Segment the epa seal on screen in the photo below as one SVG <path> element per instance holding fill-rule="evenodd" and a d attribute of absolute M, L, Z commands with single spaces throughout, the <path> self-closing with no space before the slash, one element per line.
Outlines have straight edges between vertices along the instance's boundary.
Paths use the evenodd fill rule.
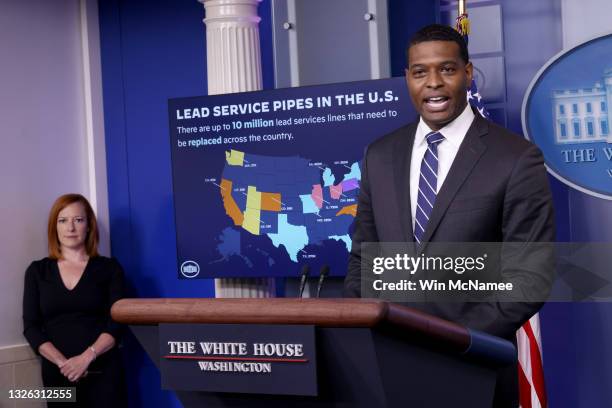
<path fill-rule="evenodd" d="M 604 199 L 612 200 L 612 135 L 610 127 L 612 100 L 612 33 L 589 40 L 562 52 L 551 59 L 534 78 L 523 101 L 522 118 L 524 135 L 541 148 L 549 172 L 565 184 L 584 193 Z"/>

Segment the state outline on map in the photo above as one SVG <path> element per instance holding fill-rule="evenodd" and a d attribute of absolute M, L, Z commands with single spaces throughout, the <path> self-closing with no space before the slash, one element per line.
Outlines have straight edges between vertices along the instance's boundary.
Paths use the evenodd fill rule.
<path fill-rule="evenodd" d="M 231 219 L 234 225 L 254 235 L 266 235 L 275 247 L 283 246 L 293 262 L 298 262 L 297 257 L 308 245 L 320 245 L 326 240 L 342 241 L 350 251 L 350 240 L 349 229 L 356 214 L 356 202 L 361 176 L 359 161 L 354 162 L 349 166 L 345 165 L 349 170 L 338 184 L 333 184 L 336 179 L 330 166 L 321 167 L 322 163 L 296 156 L 267 156 L 251 154 L 232 149 L 225 152 L 226 159 L 221 178 L 221 194 L 226 215 Z M 299 214 L 304 223 L 292 224 L 290 217 Z M 342 204 L 343 197 L 346 205 Z"/>

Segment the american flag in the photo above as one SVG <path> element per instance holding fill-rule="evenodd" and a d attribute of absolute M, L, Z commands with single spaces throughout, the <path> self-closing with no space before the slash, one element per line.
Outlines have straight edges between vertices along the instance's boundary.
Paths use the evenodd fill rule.
<path fill-rule="evenodd" d="M 481 116 L 487 119 L 490 119 L 490 115 L 485 106 L 482 97 L 478 91 L 475 79 L 472 79 L 471 85 L 467 92 L 467 98 L 469 103 L 476 109 L 477 109 Z"/>
<path fill-rule="evenodd" d="M 547 408 L 547 402 L 542 359 L 542 351 L 539 314 L 535 313 L 517 332 L 518 363 L 519 379 L 519 400 L 521 408 Z M 483 117 L 490 120 L 490 115 L 485 107 L 483 99 L 478 90 L 475 79 L 472 79 L 471 85 L 467 92 L 467 100 Z M 470 24 L 467 12 L 458 16 L 456 22 L 456 29 L 463 37 L 467 45 L 470 28 Z"/>
<path fill-rule="evenodd" d="M 537 313 L 517 331 L 517 335 L 519 383 L 519 400 L 521 408 L 543 408 L 547 407 L 547 398 L 546 394 L 542 361 L 542 353 L 539 315 Z"/>

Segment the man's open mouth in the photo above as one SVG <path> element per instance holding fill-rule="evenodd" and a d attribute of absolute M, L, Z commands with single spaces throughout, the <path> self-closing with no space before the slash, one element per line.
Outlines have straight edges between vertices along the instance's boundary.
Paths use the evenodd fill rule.
<path fill-rule="evenodd" d="M 449 98 L 445 96 L 435 96 L 437 97 L 433 97 L 425 98 L 425 103 L 428 108 L 432 110 L 442 110 L 446 108 L 448 104 Z"/>

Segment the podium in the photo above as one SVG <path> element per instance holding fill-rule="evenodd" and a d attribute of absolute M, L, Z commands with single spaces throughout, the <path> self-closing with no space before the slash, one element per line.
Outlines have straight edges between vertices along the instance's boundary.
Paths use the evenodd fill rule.
<path fill-rule="evenodd" d="M 314 325 L 316 350 L 317 382 L 317 396 L 201 391 L 174 391 L 185 407 L 205 406 L 250 407 L 469 407 L 491 407 L 498 369 L 516 362 L 516 350 L 512 343 L 424 313 L 408 307 L 382 301 L 365 299 L 165 299 L 123 299 L 113 305 L 111 312 L 114 321 L 128 325 L 140 343 L 159 369 L 160 363 L 159 324 L 265 325 Z"/>

